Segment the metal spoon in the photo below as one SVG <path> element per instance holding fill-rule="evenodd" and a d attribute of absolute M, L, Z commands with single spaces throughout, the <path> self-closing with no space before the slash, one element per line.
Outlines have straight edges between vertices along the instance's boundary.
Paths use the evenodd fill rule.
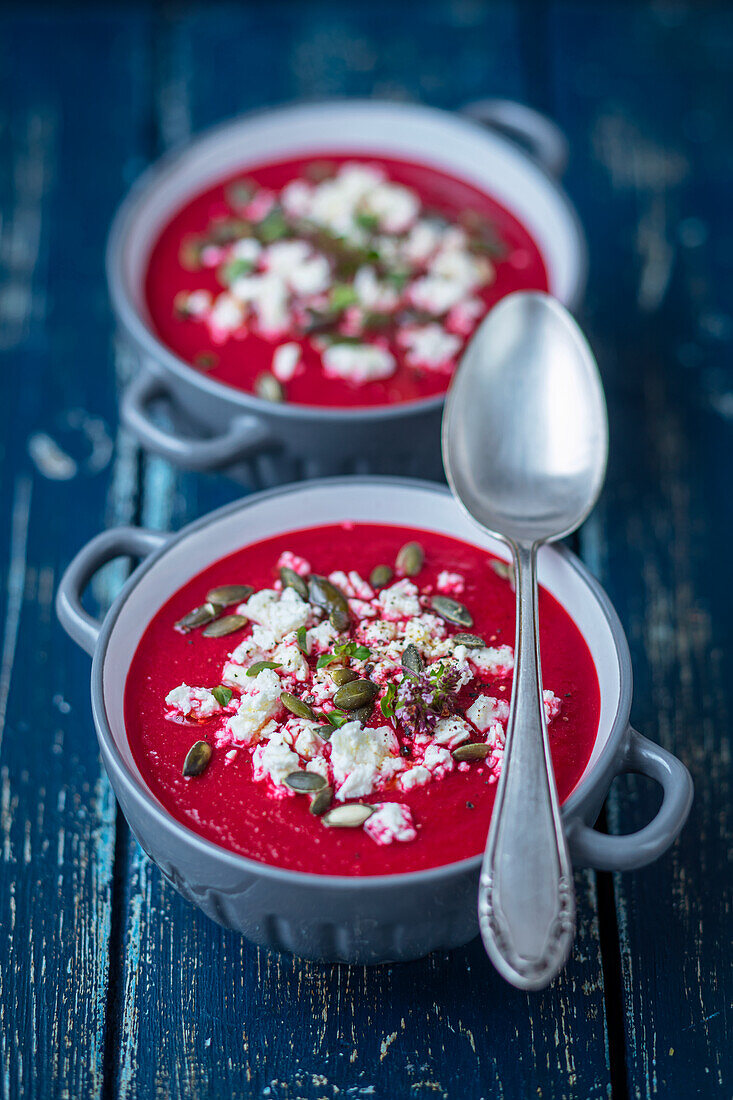
<path fill-rule="evenodd" d="M 448 480 L 458 501 L 478 525 L 506 542 L 512 550 L 516 575 L 517 619 L 513 692 L 501 775 L 483 862 L 479 891 L 479 921 L 484 945 L 497 970 L 518 989 L 544 988 L 564 965 L 573 942 L 575 915 L 572 871 L 562 827 L 544 713 L 537 622 L 536 554 L 540 545 L 564 537 L 577 528 L 594 506 L 605 476 L 608 446 L 606 407 L 595 358 L 570 314 L 547 294 L 518 292 L 498 303 L 471 341 L 448 395 L 442 427 L 443 457 Z"/>

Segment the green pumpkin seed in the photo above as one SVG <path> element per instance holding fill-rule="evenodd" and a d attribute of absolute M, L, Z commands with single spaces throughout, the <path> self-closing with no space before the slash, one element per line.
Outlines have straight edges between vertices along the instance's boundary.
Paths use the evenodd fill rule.
<path fill-rule="evenodd" d="M 325 577 L 314 574 L 308 580 L 308 597 L 311 603 L 327 612 L 330 620 L 335 629 L 340 630 L 346 629 L 350 623 L 350 611 L 346 596 L 340 589 Z"/>
<path fill-rule="evenodd" d="M 221 613 L 221 608 L 210 602 L 206 602 L 182 617 L 179 621 L 175 623 L 175 629 L 183 633 L 187 633 L 196 628 L 211 622 Z"/>
<path fill-rule="evenodd" d="M 514 581 L 514 569 L 512 564 L 496 559 L 492 559 L 491 566 L 494 572 L 501 578 L 510 581 L 513 587 Z"/>
<path fill-rule="evenodd" d="M 245 617 L 237 614 L 231 614 L 218 619 L 209 624 L 203 631 L 203 636 L 210 637 L 223 637 L 243 628 L 249 622 Z"/>
<path fill-rule="evenodd" d="M 333 800 L 333 788 L 329 786 L 325 786 L 311 798 L 309 810 L 312 815 L 317 816 L 322 816 L 330 807 Z"/>
<path fill-rule="evenodd" d="M 489 754 L 490 748 L 487 744 L 475 742 L 457 746 L 452 752 L 452 757 L 459 762 L 471 762 L 485 759 Z"/>
<path fill-rule="evenodd" d="M 456 633 L 451 640 L 455 645 L 462 645 L 468 648 L 485 648 L 485 641 L 477 635 L 468 633 Z"/>
<path fill-rule="evenodd" d="M 364 724 L 370 719 L 374 705 L 373 702 L 349 712 L 349 719 L 358 721 Z"/>
<path fill-rule="evenodd" d="M 254 388 L 255 395 L 262 399 L 276 403 L 284 401 L 285 397 L 285 393 L 283 388 L 279 381 L 273 375 L 268 372 L 263 372 L 255 379 Z"/>
<path fill-rule="evenodd" d="M 332 680 L 338 687 L 359 679 L 358 674 L 352 669 L 344 667 L 338 667 L 331 670 L 330 675 Z"/>
<path fill-rule="evenodd" d="M 369 583 L 374 588 L 380 588 L 388 584 L 391 580 L 394 574 L 392 569 L 386 565 L 377 565 L 372 571 L 369 577 Z"/>
<path fill-rule="evenodd" d="M 358 679 L 341 686 L 333 697 L 334 706 L 341 710 L 354 711 L 371 703 L 378 692 L 378 687 L 374 682 L 364 679 Z"/>
<path fill-rule="evenodd" d="M 326 780 L 319 774 L 311 772 L 297 771 L 286 776 L 284 782 L 289 788 L 299 793 L 314 793 L 323 789 L 326 785 Z"/>
<path fill-rule="evenodd" d="M 306 702 L 288 692 L 283 691 L 280 696 L 280 700 L 285 707 L 293 714 L 302 719 L 316 721 L 316 714 Z"/>
<path fill-rule="evenodd" d="M 213 750 L 210 744 L 205 741 L 196 741 L 189 750 L 185 759 L 182 770 L 183 777 L 193 777 L 201 775 L 207 768 L 213 754 Z"/>
<path fill-rule="evenodd" d="M 210 590 L 206 597 L 208 602 L 225 607 L 246 602 L 253 593 L 253 587 L 248 585 L 223 585 Z"/>
<path fill-rule="evenodd" d="M 414 674 L 419 674 L 423 672 L 424 668 L 424 663 L 420 654 L 417 648 L 414 644 L 409 644 L 403 652 L 401 662 L 403 668 Z"/>
<path fill-rule="evenodd" d="M 295 590 L 302 600 L 308 602 L 308 587 L 304 578 L 299 575 L 291 568 L 284 566 L 281 567 L 279 575 L 284 589 L 289 587 Z"/>
<path fill-rule="evenodd" d="M 360 828 L 374 812 L 374 808 L 366 804 L 358 803 L 353 803 L 336 807 L 324 815 L 322 819 L 324 825 L 330 828 Z"/>
<path fill-rule="evenodd" d="M 424 551 L 421 545 L 416 542 L 411 542 L 404 545 L 400 550 L 397 556 L 396 563 L 397 571 L 405 576 L 416 576 L 422 569 L 424 562 Z"/>
<path fill-rule="evenodd" d="M 441 618 L 450 623 L 469 628 L 473 625 L 473 618 L 465 606 L 450 597 L 441 595 L 436 595 L 431 598 L 431 604 L 432 608 Z"/>
<path fill-rule="evenodd" d="M 328 722 L 319 726 L 318 726 L 315 732 L 324 740 L 330 740 L 335 727 Z"/>

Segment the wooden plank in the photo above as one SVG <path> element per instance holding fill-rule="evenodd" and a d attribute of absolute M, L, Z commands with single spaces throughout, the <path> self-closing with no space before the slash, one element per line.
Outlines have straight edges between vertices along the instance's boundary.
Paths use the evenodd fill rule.
<path fill-rule="evenodd" d="M 108 365 L 109 320 L 103 287 L 102 249 L 113 200 L 120 191 L 139 137 L 140 117 L 132 87 L 144 56 L 144 21 L 139 15 L 122 23 L 86 10 L 77 17 L 41 13 L 0 15 L 0 207 L 0 380 L 4 475 L 0 484 L 0 628 L 3 632 L 0 671 L 0 833 L 0 1094 L 4 1097 L 100 1097 L 103 1087 L 115 818 L 114 800 L 100 764 L 89 708 L 89 660 L 64 637 L 53 617 L 53 590 L 61 569 L 80 545 L 102 527 L 108 506 L 106 477 L 115 412 L 113 377 Z M 61 445 L 65 453 L 54 452 L 49 440 Z"/>
<path fill-rule="evenodd" d="M 117 1044 L 119 1097 L 240 1095 L 276 1098 L 351 1096 L 602 1097 L 609 1091 L 600 951 L 593 875 L 578 875 L 580 927 L 576 952 L 567 972 L 550 992 L 531 998 L 508 989 L 494 974 L 478 942 L 450 955 L 438 954 L 415 964 L 371 969 L 318 966 L 259 950 L 214 925 L 180 899 L 135 845 L 130 846 L 125 921 L 125 960 Z M 384 94 L 453 106 L 471 97 L 490 94 L 523 95 L 518 24 L 509 5 L 424 4 L 416 23 L 413 9 L 362 0 L 349 6 L 276 4 L 181 14 L 164 25 L 159 42 L 158 128 L 163 146 L 234 111 L 299 95 Z M 145 468 L 144 521 L 151 526 L 177 525 L 237 493 L 236 486 L 172 472 L 163 462 L 148 460 Z"/>
<path fill-rule="evenodd" d="M 729 85 L 733 14 L 723 6 L 593 7 L 565 3 L 552 6 L 551 29 L 556 114 L 575 139 L 570 185 L 589 231 L 591 256 L 590 329 L 606 381 L 612 429 L 612 458 L 602 507 L 584 532 L 585 554 L 610 591 L 629 634 L 636 680 L 633 719 L 640 729 L 680 755 L 694 775 L 697 795 L 691 818 L 677 846 L 652 868 L 614 878 L 620 935 L 628 1088 L 632 1097 L 732 1095 L 730 925 L 731 869 L 730 710 L 733 675 L 730 641 L 732 599 L 726 548 L 731 529 L 729 477 L 733 455 L 730 430 L 733 384 L 730 361 L 732 279 L 729 258 L 732 225 L 728 195 L 732 116 Z M 638 829 L 654 811 L 659 798 L 641 781 L 619 785 L 607 804 L 613 831 Z"/>

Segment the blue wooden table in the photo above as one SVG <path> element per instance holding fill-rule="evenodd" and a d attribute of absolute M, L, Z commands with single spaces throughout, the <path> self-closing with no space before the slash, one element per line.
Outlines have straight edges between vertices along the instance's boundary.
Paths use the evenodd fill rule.
<path fill-rule="evenodd" d="M 731 214 L 733 10 L 722 4 L 498 3 L 464 0 L 396 4 L 383 0 L 269 3 L 3 7 L 0 13 L 0 408 L 3 471 L 0 486 L 0 1096 L 5 1097 L 246 1097 L 286 1100 L 330 1098 L 676 1098 L 733 1096 L 731 893 L 731 496 L 733 393 L 733 218 Z M 579 934 L 571 963 L 552 989 L 530 997 L 510 990 L 492 971 L 478 943 L 413 964 L 366 970 L 314 965 L 256 949 L 187 906 L 132 841 L 100 764 L 89 711 L 89 661 L 62 636 L 52 614 L 55 583 L 74 551 L 104 525 L 128 520 L 170 529 L 237 495 L 232 483 L 179 473 L 139 452 L 117 423 L 118 386 L 129 366 L 116 355 L 103 275 L 104 238 L 115 205 L 140 170 L 169 146 L 227 115 L 262 104 L 342 94 L 379 95 L 453 108 L 472 98 L 496 94 L 526 100 L 558 119 L 573 148 L 567 183 L 587 229 L 592 264 L 582 319 L 599 359 L 610 405 L 612 458 L 602 503 L 580 535 L 580 552 L 609 590 L 629 634 L 636 676 L 634 722 L 685 760 L 697 784 L 692 816 L 677 846 L 653 868 L 623 876 L 578 872 Z M 655 789 L 631 778 L 612 790 L 604 813 L 611 831 L 640 827 L 658 805 Z M 95 596 L 107 604 L 125 574 L 119 563 L 101 574 Z"/>

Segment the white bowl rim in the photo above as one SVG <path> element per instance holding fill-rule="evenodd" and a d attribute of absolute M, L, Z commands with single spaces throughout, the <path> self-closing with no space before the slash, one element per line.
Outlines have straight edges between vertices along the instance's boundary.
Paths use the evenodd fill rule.
<path fill-rule="evenodd" d="M 167 347 L 147 323 L 134 301 L 125 277 L 123 259 L 125 242 L 139 212 L 151 195 L 192 158 L 205 152 L 208 147 L 230 131 L 267 117 L 303 116 L 332 109 L 377 111 L 388 109 L 395 115 L 401 114 L 407 123 L 411 115 L 449 123 L 456 129 L 485 144 L 495 143 L 537 183 L 550 190 L 563 212 L 571 229 L 577 269 L 573 287 L 564 302 L 571 310 L 577 304 L 586 280 L 588 262 L 585 235 L 577 212 L 561 185 L 522 147 L 499 131 L 489 130 L 479 122 L 444 109 L 416 103 L 354 97 L 336 97 L 311 101 L 305 100 L 254 109 L 208 127 L 165 153 L 144 170 L 131 187 L 117 209 L 108 236 L 105 260 L 107 283 L 114 312 L 128 335 L 149 359 L 183 381 L 193 384 L 208 394 L 250 412 L 266 412 L 271 418 L 315 420 L 381 419 L 420 414 L 441 406 L 445 398 L 444 393 L 409 401 L 377 406 L 334 407 L 268 402 L 197 370 Z"/>
<path fill-rule="evenodd" d="M 219 508 L 184 526 L 144 560 L 130 576 L 103 621 L 93 656 L 91 679 L 92 710 L 98 737 L 105 761 L 133 797 L 143 801 L 147 810 L 156 815 L 161 825 L 206 856 L 221 860 L 230 868 L 292 885 L 344 889 L 360 885 L 383 888 L 398 888 L 405 884 L 427 884 L 479 868 L 482 856 L 478 855 L 426 869 L 381 875 L 358 876 L 321 874 L 279 867 L 244 856 L 209 840 L 172 816 L 145 785 L 131 773 L 118 748 L 107 718 L 103 684 L 104 663 L 108 644 L 123 605 L 143 576 L 173 548 L 191 535 L 226 515 L 255 506 L 260 502 L 298 491 L 298 484 L 290 484 L 250 495 Z M 621 623 L 605 591 L 583 564 L 566 546 L 559 544 L 552 547 L 578 575 L 598 604 L 612 638 L 619 664 L 619 695 L 608 738 L 595 763 L 576 786 L 562 806 L 563 819 L 571 818 L 594 789 L 602 786 L 605 776 L 613 777 L 628 725 L 633 684 L 630 651 Z M 448 488 L 437 483 L 411 478 L 369 476 L 312 479 L 307 485 L 337 488 L 380 485 L 432 491 L 443 496 L 451 494 Z"/>

